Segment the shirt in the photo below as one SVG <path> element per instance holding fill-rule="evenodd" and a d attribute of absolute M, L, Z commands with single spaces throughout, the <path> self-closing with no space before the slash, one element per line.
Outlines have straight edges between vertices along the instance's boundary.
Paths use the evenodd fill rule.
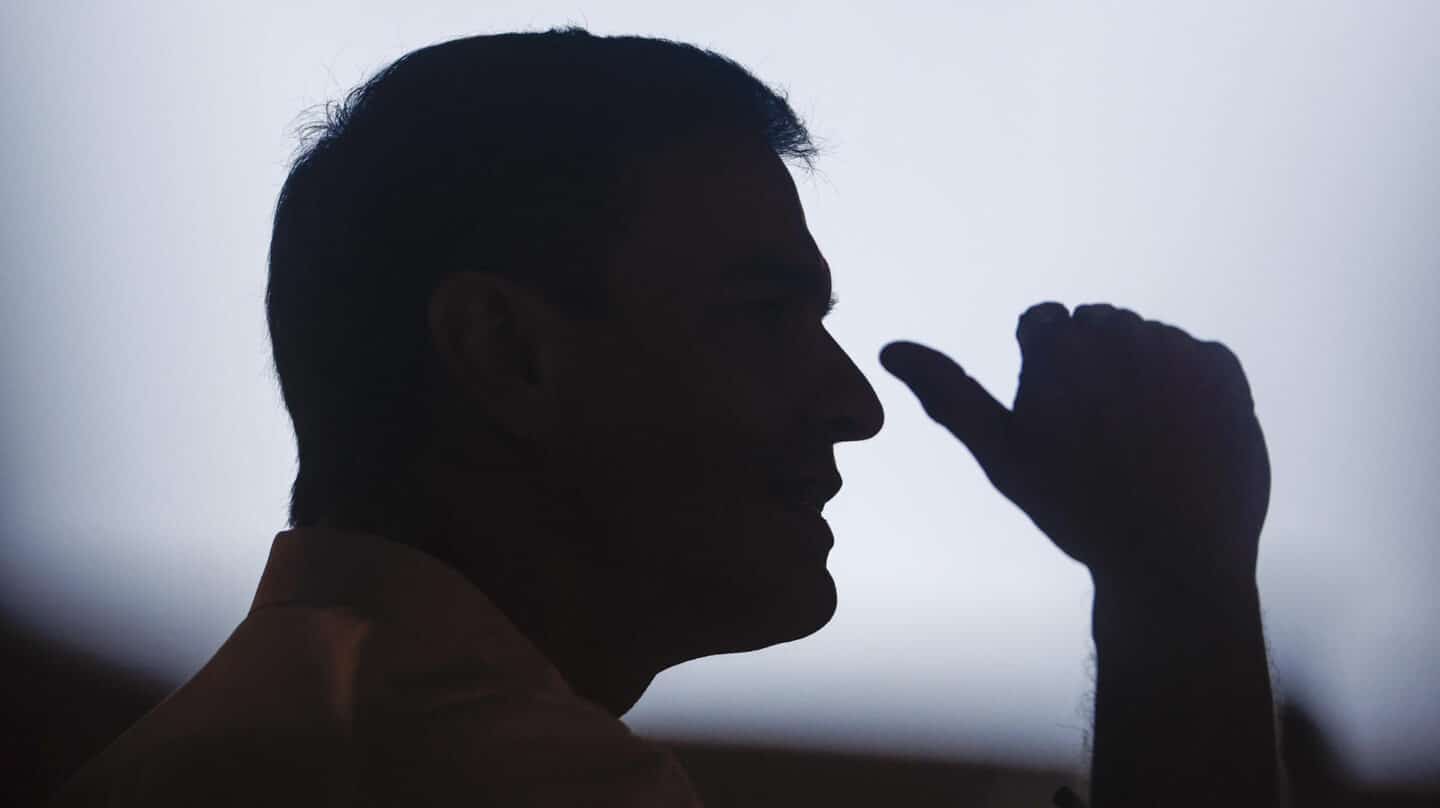
<path fill-rule="evenodd" d="M 249 614 L 198 672 L 79 771 L 55 799 L 60 806 L 289 806 L 651 806 L 698 808 L 700 802 L 682 768 L 667 750 L 633 735 L 621 721 L 575 693 L 553 666 L 479 589 L 448 565 L 407 546 L 371 534 L 307 527 L 277 534 Z"/>

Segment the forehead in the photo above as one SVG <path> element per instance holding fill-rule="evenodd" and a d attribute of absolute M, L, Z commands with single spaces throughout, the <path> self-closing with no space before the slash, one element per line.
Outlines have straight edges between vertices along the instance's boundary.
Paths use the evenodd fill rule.
<path fill-rule="evenodd" d="M 626 179 L 624 224 L 612 254 L 611 279 L 617 295 L 645 298 L 686 296 L 691 293 L 712 294 L 755 277 L 754 267 L 777 265 L 825 270 L 824 260 L 809 232 L 795 185 L 785 164 L 763 142 L 710 139 L 676 145 L 639 161 Z"/>

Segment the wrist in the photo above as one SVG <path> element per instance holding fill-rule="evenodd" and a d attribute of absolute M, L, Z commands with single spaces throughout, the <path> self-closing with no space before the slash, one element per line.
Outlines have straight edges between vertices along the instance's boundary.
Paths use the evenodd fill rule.
<path fill-rule="evenodd" d="M 1248 595 L 1256 590 L 1256 577 L 1253 569 L 1229 569 L 1225 568 L 1164 570 L 1154 568 L 1126 569 L 1111 569 L 1091 567 L 1089 571 L 1096 596 L 1104 595 L 1114 600 L 1167 602 L 1178 601 L 1194 601 L 1201 602 Z"/>
<path fill-rule="evenodd" d="M 1233 636 L 1246 633 L 1247 628 L 1259 629 L 1259 594 L 1253 574 L 1165 576 L 1108 575 L 1092 572 L 1094 597 L 1092 633 L 1097 644 L 1119 640 L 1130 642 L 1172 638 L 1176 641 L 1193 644 L 1215 636 Z"/>

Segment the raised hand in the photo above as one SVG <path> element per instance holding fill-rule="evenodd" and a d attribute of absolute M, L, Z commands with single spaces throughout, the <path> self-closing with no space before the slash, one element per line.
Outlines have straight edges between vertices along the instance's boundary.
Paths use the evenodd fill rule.
<path fill-rule="evenodd" d="M 892 343 L 880 354 L 883 365 L 912 388 L 928 414 L 968 446 L 992 482 L 1065 552 L 1088 566 L 1095 584 L 1092 626 L 1097 662 L 1090 798 L 1095 808 L 1249 806 L 1276 806 L 1280 790 L 1270 686 L 1255 577 L 1257 544 L 1268 503 L 1270 476 L 1266 449 L 1244 374 L 1235 355 L 1219 343 L 1197 341 L 1181 330 L 1107 305 L 1078 306 L 1073 316 L 1059 303 L 1035 305 L 1021 317 L 1017 333 L 1024 360 L 1013 410 L 1005 408 L 945 355 L 913 343 Z"/>
<path fill-rule="evenodd" d="M 883 366 L 911 387 L 927 413 L 967 446 L 997 489 L 1024 511 L 1061 550 L 1088 566 L 1096 577 L 1171 583 L 1183 580 L 1253 579 L 1258 541 L 1268 503 L 1270 480 L 1267 452 L 1245 376 L 1237 357 L 1219 342 L 1199 342 L 1180 329 L 1104 304 L 1078 306 L 1072 315 L 1059 303 L 1044 303 L 1025 311 L 1016 330 L 1024 361 L 1013 411 L 1002 405 L 944 354 L 914 343 L 893 342 L 880 353 Z"/>

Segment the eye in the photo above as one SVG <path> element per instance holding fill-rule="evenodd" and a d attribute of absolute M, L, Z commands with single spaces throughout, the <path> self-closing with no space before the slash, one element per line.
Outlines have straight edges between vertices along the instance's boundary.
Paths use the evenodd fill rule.
<path fill-rule="evenodd" d="M 735 309 L 742 320 L 774 324 L 782 321 L 789 317 L 801 314 L 806 307 L 801 300 L 793 297 L 785 297 L 753 301 L 739 304 Z M 826 302 L 826 306 L 819 312 L 821 320 L 829 315 L 838 303 L 838 298 L 832 295 Z"/>
<path fill-rule="evenodd" d="M 773 298 L 775 299 L 764 300 L 743 304 L 744 306 L 757 309 L 782 309 L 793 306 L 798 305 L 798 301 L 792 298 Z M 833 293 L 828 299 L 822 311 L 822 316 L 828 316 L 837 306 L 840 300 Z"/>
<path fill-rule="evenodd" d="M 752 304 L 751 310 L 760 312 L 773 314 L 778 316 L 786 313 L 792 309 L 793 302 L 787 299 L 777 299 L 775 300 L 763 301 Z"/>
<path fill-rule="evenodd" d="M 738 311 L 747 319 L 778 319 L 790 313 L 794 306 L 793 301 L 782 298 L 745 303 L 738 307 Z"/>

